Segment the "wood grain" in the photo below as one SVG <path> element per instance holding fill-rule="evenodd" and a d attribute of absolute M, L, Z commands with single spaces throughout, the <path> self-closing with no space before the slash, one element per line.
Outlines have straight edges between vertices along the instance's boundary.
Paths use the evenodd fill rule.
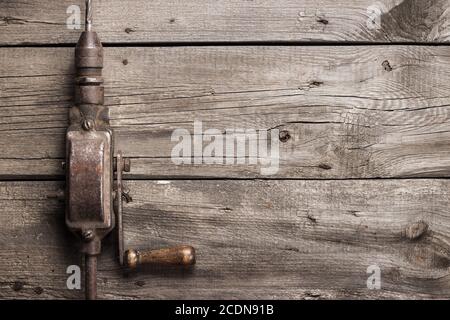
<path fill-rule="evenodd" d="M 193 269 L 149 268 L 142 273 L 123 273 L 115 258 L 114 236 L 106 239 L 99 263 L 99 296 L 104 299 L 327 299 L 339 298 L 364 299 L 450 299 L 450 179 L 401 179 L 450 177 L 450 56 L 446 47 L 398 45 L 404 43 L 438 44 L 449 40 L 450 0 L 347 0 L 339 1 L 253 0 L 195 1 L 95 0 L 94 24 L 106 47 L 106 98 L 116 136 L 116 148 L 132 159 L 132 170 L 125 181 L 133 201 L 124 206 L 126 248 L 158 248 L 182 244 L 195 246 L 198 264 Z M 73 100 L 73 49 L 58 44 L 74 45 L 81 31 L 66 28 L 67 6 L 84 4 L 82 0 L 16 1 L 8 0 L 0 3 L 0 180 L 39 179 L 63 179 L 64 141 L 68 112 Z M 64 225 L 64 182 L 52 181 L 1 181 L 0 186 L 0 298 L 69 299 L 83 298 L 83 292 L 66 289 L 66 267 L 83 263 L 74 239 Z M 267 177 L 261 173 L 262 165 L 249 163 L 230 165 L 175 165 L 171 159 L 173 130 L 183 128 L 192 131 L 194 121 L 202 121 L 204 129 L 234 129 L 279 130 L 280 166 L 278 173 Z M 374 264 L 381 268 L 382 290 L 367 290 L 367 268 Z M 381 17 L 373 23 L 371 10 L 379 10 Z M 336 46 L 343 43 L 378 44 L 382 45 Z"/>
<path fill-rule="evenodd" d="M 106 103 L 111 109 L 112 124 L 117 134 L 116 145 L 128 157 L 132 158 L 132 171 L 126 178 L 318 178 L 323 179 L 425 177 L 448 177 L 450 172 L 450 96 L 450 57 L 446 47 L 401 46 L 289 47 L 226 47 L 135 48 L 106 48 Z M 64 157 L 64 141 L 68 110 L 73 98 L 73 48 L 2 48 L 0 52 L 0 137 L 0 175 L 1 179 L 36 178 L 62 178 L 61 162 Z M 262 164 L 252 165 L 246 157 L 243 164 L 226 165 L 220 164 L 174 165 L 170 154 L 177 142 L 170 142 L 174 129 L 184 128 L 193 133 L 193 122 L 202 121 L 204 130 L 214 128 L 222 132 L 228 129 L 280 130 L 282 135 L 279 143 L 280 157 L 279 171 L 270 177 L 261 175 Z"/>
<path fill-rule="evenodd" d="M 96 0 L 94 4 L 94 24 L 104 42 L 109 43 L 200 42 L 235 42 L 260 41 L 315 42 L 319 41 L 354 42 L 424 42 L 435 43 L 448 41 L 450 33 L 449 20 L 450 4 L 449 0 L 343 0 L 339 1 L 327 0 L 308 0 L 304 1 L 290 0 L 226 0 L 222 1 L 208 0 L 159 0 L 155 1 L 139 0 Z M 66 11 L 70 5 L 79 5 L 83 13 L 84 0 L 49 0 L 45 1 L 31 0 L 19 1 L 7 0 L 0 2 L 0 45 L 47 44 L 76 43 L 80 30 L 68 30 L 66 23 L 70 16 Z"/>
<path fill-rule="evenodd" d="M 155 248 L 179 244 L 192 244 L 197 250 L 197 264 L 193 270 L 154 268 L 124 277 L 114 257 L 112 238 L 108 238 L 104 246 L 105 250 L 99 262 L 99 298 L 195 299 L 228 298 L 250 299 L 255 298 L 307 299 L 352 298 L 450 298 L 450 213 L 450 182 L 446 180 L 411 180 L 307 181 L 184 181 L 128 181 L 127 185 L 134 200 L 124 207 L 126 247 Z M 82 292 L 66 289 L 66 267 L 72 264 L 80 264 L 81 258 L 76 251 L 75 238 L 65 229 L 62 193 L 63 184 L 59 182 L 0 182 L 0 189 L 0 271 L 0 298 L 82 298 Z M 381 290 L 368 290 L 366 284 L 370 264 L 381 267 Z"/>

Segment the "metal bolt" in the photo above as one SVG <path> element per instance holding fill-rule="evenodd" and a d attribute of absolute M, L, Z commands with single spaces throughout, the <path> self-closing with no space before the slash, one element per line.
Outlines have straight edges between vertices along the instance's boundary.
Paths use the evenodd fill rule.
<path fill-rule="evenodd" d="M 124 158 L 123 161 L 123 170 L 126 172 L 130 172 L 131 168 L 131 160 L 128 158 Z"/>
<path fill-rule="evenodd" d="M 94 127 L 94 123 L 93 121 L 89 119 L 85 119 L 82 124 L 82 128 L 87 131 L 92 130 Z"/>
<path fill-rule="evenodd" d="M 91 230 L 87 230 L 82 233 L 82 237 L 84 241 L 89 242 L 92 240 L 93 240 L 94 236 L 94 232 Z"/>
<path fill-rule="evenodd" d="M 64 171 L 66 168 L 66 163 L 64 160 L 62 163 L 61 161 L 61 166 Z"/>

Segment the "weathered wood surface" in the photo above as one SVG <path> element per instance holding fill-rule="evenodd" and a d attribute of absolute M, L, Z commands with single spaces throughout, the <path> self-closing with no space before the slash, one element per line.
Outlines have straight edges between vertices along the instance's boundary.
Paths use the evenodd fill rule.
<path fill-rule="evenodd" d="M 194 42 L 205 42 L 218 41 L 231 42 L 254 41 L 342 41 L 397 42 L 447 42 L 450 34 L 449 20 L 450 4 L 449 0 L 349 0 L 308 0 L 304 1 L 292 0 L 226 0 L 222 1 L 210 0 L 160 0 L 156 1 L 140 0 L 112 0 L 104 1 L 96 0 L 95 5 L 95 26 L 106 43 Z M 31 0 L 19 1 L 7 0 L 0 2 L 0 45 L 76 43 L 80 30 L 67 30 L 66 21 L 69 16 L 66 12 L 68 7 L 75 4 L 79 4 L 83 12 L 83 0 L 49 0 L 45 1 Z"/>
<path fill-rule="evenodd" d="M 126 183 L 134 200 L 124 207 L 127 246 L 155 248 L 184 243 L 197 247 L 198 263 L 194 270 L 151 269 L 124 277 L 114 257 L 113 239 L 108 237 L 99 265 L 99 298 L 136 299 L 278 298 L 286 299 L 373 298 L 450 298 L 450 179 L 363 179 L 369 178 L 450 177 L 450 56 L 446 47 L 422 46 L 242 46 L 254 42 L 316 43 L 320 41 L 377 43 L 402 42 L 444 43 L 449 39 L 450 0 L 349 0 L 337 1 L 255 0 L 193 1 L 99 0 L 95 2 L 95 27 L 106 45 L 106 103 L 111 109 L 112 124 L 117 134 L 116 145 L 134 163 Z M 73 48 L 44 46 L 76 43 L 80 31 L 66 29 L 67 6 L 84 3 L 80 0 L 0 1 L 0 46 L 32 46 L 0 49 L 0 180 L 63 179 L 64 139 L 68 112 L 73 100 Z M 0 183 L 0 298 L 82 298 L 84 293 L 66 289 L 66 266 L 82 263 L 74 241 L 64 225 L 63 181 L 4 181 Z M 259 165 L 174 165 L 171 160 L 171 133 L 180 127 L 192 131 L 193 121 L 202 120 L 204 129 L 234 129 L 280 130 L 280 171 L 272 176 L 262 176 Z M 381 267 L 382 290 L 367 290 L 367 269 L 371 264 Z M 382 12 L 378 27 L 371 24 L 370 9 Z M 144 46 L 157 43 L 190 44 L 172 47 Z M 191 178 L 221 178 L 216 180 L 170 180 Z M 216 46 L 195 46 L 191 43 L 212 43 Z M 144 182 L 130 179 L 163 179 Z M 341 180 L 298 180 L 294 179 L 345 179 Z M 132 47 L 113 47 L 120 43 Z"/>
<path fill-rule="evenodd" d="M 112 241 L 108 240 L 99 263 L 99 298 L 179 298 L 183 299 L 236 298 L 450 298 L 450 212 L 450 180 L 418 180 L 298 181 L 128 181 L 127 185 L 134 200 L 124 207 L 126 247 L 157 247 L 185 243 L 197 247 L 198 261 L 194 270 L 151 269 L 123 278 L 114 256 Z M 62 182 L 0 182 L 0 189 L 0 298 L 82 298 L 82 292 L 66 290 L 66 269 L 68 265 L 81 263 L 72 237 L 64 226 Z M 370 264 L 381 267 L 381 290 L 367 290 L 367 268 Z"/>
<path fill-rule="evenodd" d="M 117 148 L 134 161 L 129 178 L 165 178 L 194 177 L 253 178 L 261 177 L 261 165 L 238 165 L 174 165 L 170 157 L 175 143 L 170 140 L 173 130 L 180 128 L 192 129 L 194 120 L 202 120 L 204 129 L 216 128 L 222 131 L 228 128 L 261 129 L 278 129 L 286 134 L 280 143 L 280 171 L 269 178 L 309 178 L 448 177 L 450 172 L 450 58 L 447 47 L 398 46 L 314 47 L 217 47 L 143 48 L 106 48 L 106 103 L 111 109 L 112 124 L 117 134 Z M 64 157 L 64 136 L 67 125 L 68 108 L 73 100 L 73 48 L 2 48 L 0 54 L 0 178 L 7 179 L 38 177 L 61 178 L 63 173 L 60 164 Z"/>

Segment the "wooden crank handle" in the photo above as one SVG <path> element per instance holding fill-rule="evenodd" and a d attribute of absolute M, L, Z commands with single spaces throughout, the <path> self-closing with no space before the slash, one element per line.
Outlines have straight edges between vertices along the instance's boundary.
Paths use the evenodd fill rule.
<path fill-rule="evenodd" d="M 139 250 L 131 249 L 126 251 L 124 261 L 127 267 L 133 270 L 140 266 L 145 265 L 189 266 L 195 264 L 195 249 L 191 246 L 178 246 L 176 247 L 153 250 Z"/>

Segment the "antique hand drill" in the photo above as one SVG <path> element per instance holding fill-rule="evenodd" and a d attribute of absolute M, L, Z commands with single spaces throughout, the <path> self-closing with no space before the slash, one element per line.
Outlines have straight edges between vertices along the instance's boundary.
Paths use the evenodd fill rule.
<path fill-rule="evenodd" d="M 118 236 L 118 252 L 120 264 L 131 269 L 143 264 L 190 265 L 195 264 L 195 249 L 189 246 L 181 246 L 173 248 L 158 250 L 138 250 L 130 249 L 124 253 L 122 218 L 122 171 L 130 171 L 130 161 L 123 158 L 120 151 L 114 156 L 113 132 L 109 123 L 109 109 L 104 104 L 104 91 L 102 74 L 103 64 L 103 50 L 102 45 L 96 33 L 92 31 L 92 7 L 91 0 L 86 0 L 86 28 L 79 39 L 75 52 L 76 79 L 75 94 L 75 104 L 70 111 L 70 124 L 66 137 L 66 223 L 69 229 L 81 238 L 82 242 L 81 251 L 85 256 L 85 286 L 87 299 L 96 299 L 96 283 L 97 257 L 101 251 L 101 240 L 116 228 Z"/>

